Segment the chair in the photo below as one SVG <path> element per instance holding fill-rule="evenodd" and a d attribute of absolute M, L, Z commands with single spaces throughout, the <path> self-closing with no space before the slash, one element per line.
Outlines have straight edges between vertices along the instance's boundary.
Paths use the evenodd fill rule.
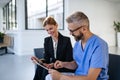
<path fill-rule="evenodd" d="M 8 53 L 7 47 L 9 47 L 11 42 L 11 37 L 7 35 L 4 35 L 3 43 L 0 43 L 0 50 L 3 50 L 4 48 L 5 52 L 6 53 L 0 54 L 1 55 Z M 14 54 L 13 52 L 12 54 Z"/>
<path fill-rule="evenodd" d="M 42 59 L 44 56 L 44 48 L 34 48 L 34 53 L 37 58 Z"/>
<path fill-rule="evenodd" d="M 109 55 L 109 69 L 108 67 L 109 80 L 120 80 L 120 55 L 110 54 Z"/>
<path fill-rule="evenodd" d="M 44 48 L 34 48 L 34 55 L 39 59 L 43 59 L 44 57 Z M 39 65 L 35 65 L 35 69 L 37 66 Z"/>

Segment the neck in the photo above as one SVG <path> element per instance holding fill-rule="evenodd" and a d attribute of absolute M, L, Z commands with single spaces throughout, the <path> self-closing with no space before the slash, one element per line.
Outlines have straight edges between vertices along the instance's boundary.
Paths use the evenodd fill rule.
<path fill-rule="evenodd" d="M 56 42 L 58 42 L 58 31 L 55 36 L 52 36 L 53 40 Z"/>
<path fill-rule="evenodd" d="M 83 49 L 85 47 L 87 40 L 94 34 L 90 32 L 89 32 L 87 33 L 86 33 L 81 41 L 82 43 Z"/>

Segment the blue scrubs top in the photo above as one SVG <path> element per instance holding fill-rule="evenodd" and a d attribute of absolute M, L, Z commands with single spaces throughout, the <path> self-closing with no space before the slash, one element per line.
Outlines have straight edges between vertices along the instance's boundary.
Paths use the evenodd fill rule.
<path fill-rule="evenodd" d="M 108 74 L 107 76 L 108 68 L 109 59 L 108 50 L 108 46 L 106 42 L 99 37 L 95 35 L 92 36 L 88 39 L 84 49 L 83 51 L 81 44 L 81 41 L 76 42 L 73 50 L 73 57 L 76 62 L 78 66 L 75 72 L 75 75 L 81 75 L 85 76 L 87 75 L 90 68 L 100 68 L 102 69 L 100 73 L 100 75 L 99 75 L 97 80 L 108 80 Z"/>

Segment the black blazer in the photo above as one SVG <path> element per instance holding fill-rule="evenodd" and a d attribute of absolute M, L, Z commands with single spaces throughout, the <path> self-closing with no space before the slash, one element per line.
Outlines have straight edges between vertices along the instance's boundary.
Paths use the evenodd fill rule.
<path fill-rule="evenodd" d="M 58 40 L 57 49 L 56 56 L 56 60 L 54 57 L 54 53 L 53 44 L 52 37 L 46 37 L 44 40 L 44 49 L 45 53 L 44 54 L 44 58 L 46 63 L 51 63 L 57 61 L 55 60 L 66 61 L 72 61 L 73 59 L 72 46 L 70 40 L 70 38 L 68 37 L 66 37 L 62 35 L 59 33 Z M 33 80 L 45 80 L 45 77 L 48 73 L 48 71 L 39 66 L 37 66 L 37 67 L 34 78 Z M 74 70 L 71 70 L 63 68 L 61 69 L 57 69 L 58 71 L 63 72 L 74 72 Z"/>
<path fill-rule="evenodd" d="M 44 47 L 45 51 L 44 58 L 46 63 L 51 63 L 56 61 L 56 60 L 65 61 L 73 61 L 73 54 L 71 42 L 69 37 L 64 36 L 59 33 L 58 38 L 57 50 L 56 55 L 56 59 L 55 59 L 54 54 L 53 44 L 52 37 L 46 37 L 44 40 Z M 64 72 L 68 70 L 61 69 L 57 70 L 61 72 L 64 71 Z"/>

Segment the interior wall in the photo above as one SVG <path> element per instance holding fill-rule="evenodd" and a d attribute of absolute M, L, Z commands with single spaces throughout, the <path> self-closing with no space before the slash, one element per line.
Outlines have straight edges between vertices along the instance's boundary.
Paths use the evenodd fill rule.
<path fill-rule="evenodd" d="M 115 38 L 115 32 L 113 28 L 113 21 L 115 20 L 119 20 L 119 11 L 116 5 L 116 3 L 108 2 L 104 0 L 76 0 L 72 1 L 74 0 L 69 0 L 68 3 L 68 8 L 67 12 L 68 11 L 66 15 L 68 15 L 76 11 L 81 11 L 85 13 L 89 18 L 90 20 L 90 25 L 91 31 L 103 38 L 106 42 L 107 40 L 108 45 L 111 46 L 115 46 L 116 43 Z"/>

